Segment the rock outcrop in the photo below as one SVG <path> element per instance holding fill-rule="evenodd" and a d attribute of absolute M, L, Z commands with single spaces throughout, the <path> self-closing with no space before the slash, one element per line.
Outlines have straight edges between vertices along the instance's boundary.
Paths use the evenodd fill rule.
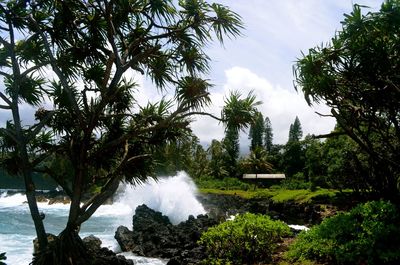
<path fill-rule="evenodd" d="M 316 204 L 299 204 L 293 201 L 281 202 L 273 202 L 272 200 L 264 198 L 258 199 L 245 199 L 235 195 L 209 194 L 202 194 L 197 197 L 211 217 L 222 221 L 228 218 L 232 215 L 240 214 L 248 212 L 259 214 L 266 214 L 270 216 L 274 219 L 281 220 L 290 224 L 316 224 L 321 222 L 323 213 L 321 212 L 320 205 Z"/>
<path fill-rule="evenodd" d="M 200 215 L 196 218 L 193 216 L 189 216 L 188 220 L 177 225 L 172 225 L 167 216 L 163 216 L 160 212 L 156 212 L 145 205 L 137 206 L 133 220 L 132 232 L 127 228 L 122 226 L 118 227 L 115 236 L 123 251 L 131 251 L 138 255 L 150 257 L 168 258 L 170 260 L 168 264 L 196 264 L 204 258 L 204 250 L 197 243 L 202 233 L 212 226 L 216 225 L 217 222 L 205 215 Z"/>
<path fill-rule="evenodd" d="M 134 265 L 133 261 L 131 260 L 126 259 L 125 257 L 121 255 L 117 255 L 112 251 L 107 248 L 101 247 L 102 243 L 100 239 L 92 235 L 87 237 L 83 238 L 83 242 L 88 252 L 93 258 L 94 259 L 92 264 L 97 265 Z"/>

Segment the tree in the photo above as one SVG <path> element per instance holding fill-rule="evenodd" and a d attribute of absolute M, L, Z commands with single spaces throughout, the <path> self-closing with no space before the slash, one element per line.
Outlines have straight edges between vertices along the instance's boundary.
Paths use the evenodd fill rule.
<path fill-rule="evenodd" d="M 206 173 L 215 178 L 222 179 L 228 176 L 228 172 L 226 168 L 225 167 L 225 150 L 222 143 L 217 140 L 213 139 L 211 143 L 209 149 L 208 147 L 207 152 L 209 156 L 209 167 Z"/>
<path fill-rule="evenodd" d="M 371 182 L 368 178 L 369 164 L 366 153 L 347 135 L 340 135 L 335 137 L 331 137 L 327 139 L 323 147 L 323 156 L 325 161 L 327 181 L 333 188 L 340 189 L 352 188 L 355 192 L 365 192 L 371 190 Z"/>
<path fill-rule="evenodd" d="M 215 37 L 222 43 L 225 36 L 236 37 L 241 27 L 240 17 L 224 6 L 195 0 L 174 2 L 170 1 L 82 1 L 75 0 L 26 2 L 28 1 L 1 2 L 1 20 L 7 25 L 1 28 L 13 33 L 13 28 L 21 27 L 32 39 L 30 51 L 28 60 L 13 61 L 14 76 L 6 80 L 14 90 L 9 94 L 20 100 L 36 95 L 32 87 L 39 88 L 40 80 L 28 79 L 30 73 L 42 66 L 41 59 L 45 58 L 56 78 L 47 84 L 45 92 L 54 105 L 55 109 L 40 109 L 35 113 L 40 126 L 33 127 L 30 132 L 40 131 L 43 125 L 56 134 L 59 140 L 46 145 L 46 156 L 35 165 L 22 165 L 22 169 L 28 171 L 27 185 L 29 185 L 29 170 L 47 173 L 60 185 L 71 199 L 67 225 L 48 250 L 40 252 L 34 259 L 33 264 L 91 264 L 91 260 L 78 234 L 79 228 L 116 190 L 121 181 L 135 184 L 146 180 L 152 171 L 154 151 L 166 141 L 173 141 L 185 135 L 189 129 L 190 117 L 196 114 L 206 114 L 202 108 L 210 103 L 208 89 L 211 85 L 201 77 L 209 69 L 209 59 L 202 49 Z M 137 86 L 131 77 L 135 73 L 148 75 L 156 86 L 161 90 L 171 86 L 176 88 L 174 98 L 141 106 L 134 100 Z M 19 79 L 16 64 L 23 64 L 28 62 L 34 65 L 33 70 L 22 72 L 25 84 Z M 19 48 L 16 43 L 8 43 L 1 38 L 3 46 L 13 60 L 15 50 Z M 98 187 L 89 200 L 82 201 L 84 196 L 92 191 L 94 187 Z M 5 109 L 12 105 L 9 98 L 1 97 L 8 104 Z M 243 125 L 240 119 L 235 125 L 240 129 Z M 23 148 L 19 148 L 21 158 L 25 156 Z M 40 247 L 45 248 L 45 240 L 41 240 Z M 17 143 L 27 144 L 22 137 Z M 3 64 L 7 65 L 8 61 L 3 59 Z M 13 114 L 19 112 L 14 107 Z M 243 110 L 232 110 L 237 113 Z M 36 228 L 41 225 L 35 222 Z M 32 190 L 27 186 L 28 193 Z"/>
<path fill-rule="evenodd" d="M 32 168 L 42 161 L 46 155 L 40 148 L 41 143 L 50 135 L 41 132 L 45 122 L 39 122 L 30 126 L 24 127 L 21 120 L 20 111 L 20 104 L 27 104 L 31 106 L 38 106 L 42 99 L 44 81 L 37 73 L 46 65 L 47 59 L 42 53 L 42 46 L 37 35 L 28 35 L 24 30 L 25 25 L 20 17 L 25 15 L 25 11 L 22 7 L 20 2 L 15 1 L 7 2 L 2 1 L 0 4 L 0 28 L 1 32 L 0 43 L 0 72 L 5 90 L 0 93 L 0 97 L 3 102 L 0 106 L 0 109 L 11 112 L 11 120 L 7 121 L 5 127 L 1 128 L 0 134 L 3 152 L 7 152 L 7 155 L 2 157 L 1 162 L 1 166 L 13 174 L 22 176 L 24 180 L 27 200 L 40 245 L 40 249 L 45 249 L 47 245 L 47 237 L 41 216 L 39 212 L 35 196 L 35 186 L 32 176 Z M 52 113 L 50 112 L 42 119 L 45 121 L 51 117 Z M 16 35 L 20 35 L 20 41 Z"/>
<path fill-rule="evenodd" d="M 302 172 L 304 168 L 304 149 L 301 141 L 302 133 L 301 124 L 297 116 L 296 117 L 294 123 L 290 125 L 288 141 L 285 146 L 284 159 L 283 157 L 285 172 L 289 177 L 295 176 L 294 175 L 299 172 Z"/>
<path fill-rule="evenodd" d="M 251 140 L 250 147 L 250 151 L 253 151 L 255 148 L 264 146 L 263 145 L 263 141 L 265 130 L 264 123 L 264 119 L 262 113 L 258 112 L 254 122 L 250 127 L 249 134 L 249 139 Z"/>
<path fill-rule="evenodd" d="M 324 143 L 319 140 L 314 138 L 310 135 L 306 135 L 304 142 L 303 140 L 304 152 L 304 174 L 306 179 L 311 183 L 312 187 L 322 186 L 326 186 L 326 167 L 327 167 L 326 163 L 331 161 L 326 161 L 324 155 L 323 151 Z"/>
<path fill-rule="evenodd" d="M 268 154 L 264 148 L 260 147 L 256 147 L 250 154 L 242 163 L 242 167 L 246 172 L 251 173 L 259 174 L 262 173 L 268 173 L 272 172 L 272 166 L 268 161 Z"/>
<path fill-rule="evenodd" d="M 299 118 L 296 116 L 294 123 L 290 125 L 289 133 L 288 142 L 299 142 L 301 139 L 303 135 L 301 124 Z"/>
<path fill-rule="evenodd" d="M 359 5 L 355 5 L 351 14 L 347 14 L 342 24 L 343 28 L 334 36 L 329 44 L 311 49 L 303 58 L 299 59 L 295 67 L 295 76 L 298 89 L 302 90 L 309 105 L 320 102 L 325 102 L 331 109 L 331 113 L 336 119 L 342 133 L 346 134 L 354 141 L 368 154 L 370 163 L 369 179 L 374 191 L 383 197 L 394 199 L 399 196 L 400 156 L 400 95 L 399 88 L 400 78 L 398 74 L 400 68 L 399 47 L 400 35 L 400 0 L 387 0 L 382 5 L 380 11 L 363 14 Z"/>
<path fill-rule="evenodd" d="M 253 124 L 255 121 L 259 112 L 256 107 L 262 103 L 256 100 L 255 96 L 251 91 L 245 98 L 241 98 L 241 94 L 237 91 L 233 91 L 225 101 L 225 105 L 222 111 L 222 118 L 225 123 L 225 137 L 223 140 L 223 144 L 226 151 L 226 156 L 225 165 L 230 176 L 237 176 L 237 160 L 239 156 L 239 131 L 248 128 L 249 124 Z"/>
<path fill-rule="evenodd" d="M 181 170 L 186 171 L 191 177 L 196 178 L 202 175 L 208 166 L 207 153 L 200 144 L 198 138 L 190 133 L 179 139 L 165 143 L 164 145 L 157 149 L 153 159 L 156 161 L 156 170 L 157 175 L 172 175 Z"/>
<path fill-rule="evenodd" d="M 264 148 L 268 151 L 266 152 L 271 153 L 273 146 L 273 135 L 272 126 L 269 117 L 266 117 L 264 123 L 264 127 L 265 131 L 264 132 Z"/>
<path fill-rule="evenodd" d="M 225 151 L 224 162 L 224 166 L 229 174 L 230 177 L 235 177 L 237 174 L 237 161 L 239 157 L 239 132 L 234 129 L 230 127 L 228 127 L 225 131 L 225 136 L 222 142 Z"/>

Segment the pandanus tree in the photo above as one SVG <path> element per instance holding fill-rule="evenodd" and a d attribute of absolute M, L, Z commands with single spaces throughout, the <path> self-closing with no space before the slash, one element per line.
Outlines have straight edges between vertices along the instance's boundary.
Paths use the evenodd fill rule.
<path fill-rule="evenodd" d="M 361 6 L 355 5 L 352 13 L 345 15 L 342 30 L 335 35 L 330 43 L 324 46 L 313 48 L 298 61 L 295 67 L 295 76 L 298 89 L 302 90 L 309 105 L 320 102 L 325 102 L 331 109 L 331 114 L 336 120 L 340 130 L 329 136 L 340 133 L 347 134 L 367 155 L 369 165 L 363 180 L 369 187 L 369 192 L 373 192 L 382 197 L 398 200 L 400 183 L 400 78 L 399 74 L 400 66 L 399 47 L 400 37 L 400 0 L 387 0 L 382 5 L 380 11 L 363 14 Z"/>
<path fill-rule="evenodd" d="M 43 98 L 45 80 L 38 73 L 47 63 L 46 56 L 42 56 L 41 43 L 37 34 L 27 34 L 23 18 L 27 15 L 24 3 L 0 1 L 0 72 L 3 88 L 0 92 L 1 103 L 0 108 L 4 114 L 6 111 L 10 118 L 3 126 L 0 131 L 2 152 L 1 167 L 7 170 L 10 174 L 22 176 L 24 180 L 27 200 L 31 214 L 42 249 L 46 247 L 47 241 L 44 227 L 35 198 L 35 186 L 32 177 L 32 169 L 40 163 L 46 157 L 40 146 L 50 140 L 50 135 L 42 130 L 46 122 L 53 113 L 47 113 L 40 122 L 24 127 L 20 113 L 21 104 L 33 106 L 38 106 Z"/>
<path fill-rule="evenodd" d="M 0 95 L 5 103 L 1 108 L 13 110 L 15 131 L 3 130 L 11 138 L 17 152 L 14 161 L 22 160 L 20 171 L 26 176 L 28 200 L 35 223 L 41 250 L 34 259 L 33 264 L 91 264 L 91 260 L 78 234 L 80 225 L 91 217 L 98 208 L 115 192 L 122 181 L 135 184 L 144 181 L 151 175 L 153 164 L 152 155 L 157 148 L 165 143 L 179 138 L 190 130 L 189 126 L 192 116 L 196 114 L 209 115 L 203 110 L 210 102 L 209 90 L 210 84 L 203 78 L 209 69 L 209 59 L 203 48 L 215 38 L 222 43 L 225 37 L 237 37 L 242 26 L 239 16 L 224 6 L 200 0 L 174 1 L 120 1 L 114 0 L 80 1 L 76 0 L 54 1 L 21 1 L 1 1 L 1 30 L 9 34 L 8 41 L 1 37 L 3 66 L 10 68 L 9 72 L 2 72 L 8 90 Z M 29 175 L 34 171 L 47 173 L 61 186 L 71 200 L 67 224 L 56 241 L 46 248 L 47 240 L 42 221 L 39 217 L 34 196 L 34 186 Z M 148 76 L 156 87 L 165 94 L 172 91 L 174 96 L 141 106 L 136 99 L 140 89 L 132 77 L 139 74 Z M 47 107 L 39 108 L 35 114 L 37 124 L 25 130 L 20 125 L 18 105 L 23 101 L 37 105 L 41 103 L 41 91 L 53 104 L 52 108 Z M 38 160 L 26 152 L 27 146 L 43 129 L 51 132 L 57 137 L 52 141 L 42 142 L 38 148 Z M 15 28 L 24 34 L 25 48 L 21 51 L 15 41 Z M 247 123 L 246 118 L 235 122 L 237 129 Z M 32 74 L 44 66 L 48 66 L 40 73 Z M 248 109 L 236 112 L 245 114 Z M 223 116 L 221 121 L 230 122 Z M 21 63 L 26 67 L 20 71 Z M 83 199 L 88 193 L 92 197 Z"/>
<path fill-rule="evenodd" d="M 235 177 L 237 174 L 237 160 L 239 156 L 239 132 L 249 128 L 252 123 L 253 125 L 259 116 L 257 108 L 262 102 L 257 100 L 257 99 L 252 90 L 246 97 L 242 98 L 242 94 L 238 91 L 233 91 L 225 101 L 221 116 L 225 124 L 225 136 L 223 140 L 223 144 L 225 151 L 225 168 L 231 177 Z"/>

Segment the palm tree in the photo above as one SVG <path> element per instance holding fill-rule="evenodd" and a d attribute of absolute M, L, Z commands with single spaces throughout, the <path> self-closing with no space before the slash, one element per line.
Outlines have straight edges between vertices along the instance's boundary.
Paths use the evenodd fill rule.
<path fill-rule="evenodd" d="M 261 147 L 256 147 L 250 154 L 242 163 L 242 165 L 243 169 L 250 173 L 257 174 L 265 173 L 269 173 L 272 172 L 273 166 L 268 161 L 268 154 L 266 150 Z"/>

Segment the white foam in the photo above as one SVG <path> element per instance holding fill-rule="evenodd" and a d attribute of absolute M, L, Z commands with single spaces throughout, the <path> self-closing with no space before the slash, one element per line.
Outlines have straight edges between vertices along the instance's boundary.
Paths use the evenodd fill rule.
<path fill-rule="evenodd" d="M 180 171 L 176 176 L 170 177 L 160 177 L 158 181 L 150 180 L 147 184 L 136 186 L 132 186 L 125 184 L 121 184 L 118 195 L 114 200 L 114 204 L 101 206 L 89 220 L 82 225 L 81 236 L 84 237 L 92 234 L 98 237 L 102 240 L 102 246 L 107 247 L 117 252 L 121 251 L 113 237 L 117 227 L 120 225 L 124 225 L 131 229 L 132 223 L 132 217 L 137 206 L 144 204 L 157 211 L 161 212 L 169 217 L 172 223 L 176 224 L 187 219 L 189 215 L 197 215 L 205 213 L 203 206 L 196 200 L 196 186 L 186 173 Z M 21 218 L 21 224 L 12 224 L 5 222 L 5 224 L 15 228 L 15 232 L 11 236 L 0 229 L 0 250 L 7 252 L 7 261 L 10 264 L 24 265 L 30 263 L 32 256 L 32 239 L 36 237 L 32 221 L 29 215 L 29 210 L 24 193 L 19 193 L 8 196 L 6 192 L 0 190 L 0 212 L 13 216 L 17 216 Z M 66 222 L 69 209 L 69 204 L 65 204 L 59 203 L 50 205 L 46 202 L 37 203 L 40 211 L 45 213 L 46 218 L 44 219 L 47 231 L 51 233 L 57 234 L 62 231 Z M 135 256 L 130 253 L 125 255 L 126 257 L 134 260 L 135 264 L 150 265 L 164 265 L 168 262 L 161 260 Z M 24 233 L 22 233 L 20 225 L 24 225 Z M 6 221 L 11 219 L 7 217 Z"/>
<path fill-rule="evenodd" d="M 159 211 L 168 216 L 173 224 L 175 224 L 187 220 L 188 216 L 193 215 L 195 216 L 206 213 L 200 202 L 196 198 L 197 189 L 195 185 L 188 175 L 184 172 L 179 172 L 176 176 L 170 177 L 160 177 L 158 181 L 150 180 L 146 184 L 138 186 L 126 186 L 121 189 L 122 191 L 116 202 L 113 205 L 115 215 L 120 212 L 128 213 L 129 219 L 124 221 L 124 225 L 130 226 L 131 222 L 131 218 L 137 206 L 145 204 L 154 210 Z"/>
<path fill-rule="evenodd" d="M 130 252 L 124 252 L 119 254 L 124 256 L 128 259 L 130 259 L 134 261 L 134 264 L 149 265 L 163 265 L 167 264 L 168 261 L 154 258 L 150 258 L 138 256 L 135 255 Z"/>
<path fill-rule="evenodd" d="M 12 207 L 19 206 L 23 205 L 26 201 L 27 200 L 24 194 L 18 193 L 8 196 L 7 197 L 7 192 L 3 192 L 0 196 L 0 205 L 3 207 Z"/>
<path fill-rule="evenodd" d="M 288 225 L 289 227 L 293 229 L 299 231 L 304 231 L 302 230 L 307 231 L 310 229 L 308 227 L 301 225 Z"/>

